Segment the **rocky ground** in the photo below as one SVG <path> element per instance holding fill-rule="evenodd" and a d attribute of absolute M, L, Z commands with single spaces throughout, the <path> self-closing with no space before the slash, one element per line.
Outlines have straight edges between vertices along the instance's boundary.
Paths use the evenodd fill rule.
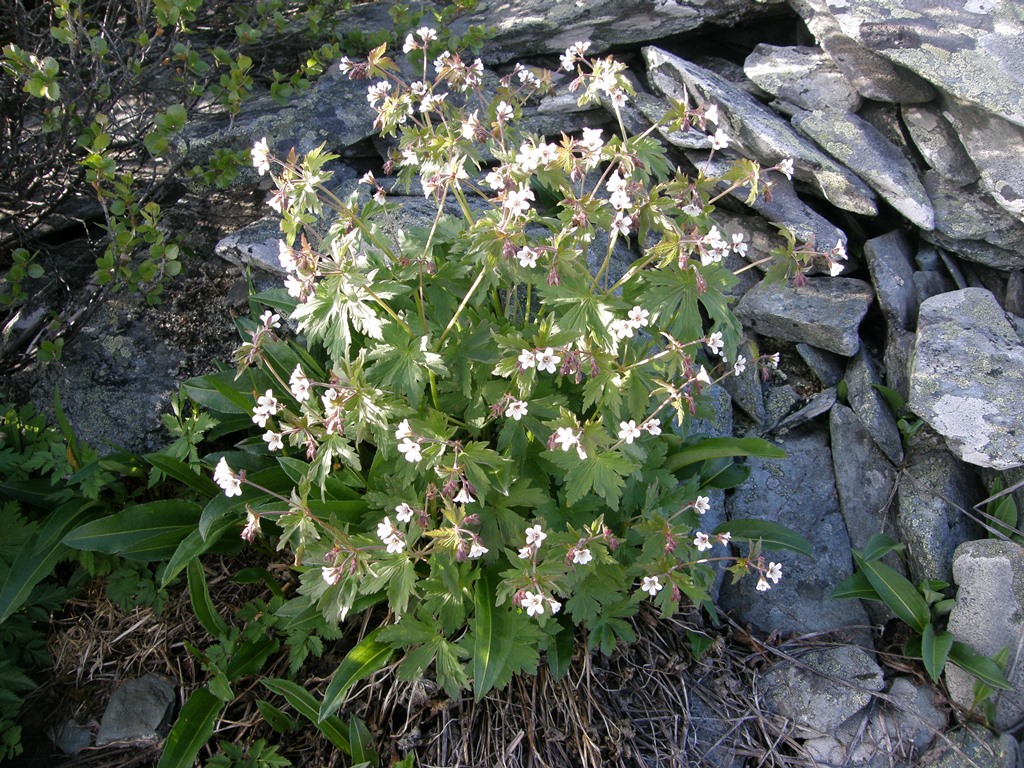
<path fill-rule="evenodd" d="M 783 354 L 779 374 L 765 382 L 752 370 L 721 391 L 722 414 L 709 432 L 766 435 L 788 451 L 786 462 L 754 462 L 750 480 L 714 507 L 724 515 L 778 520 L 808 536 L 815 557 L 784 556 L 786 578 L 768 595 L 755 594 L 751 583 L 723 587 L 719 603 L 731 615 L 730 643 L 754 636 L 756 666 L 733 648 L 718 657 L 747 665 L 744 676 L 713 669 L 734 688 L 731 705 L 713 697 L 688 697 L 675 749 L 633 761 L 614 759 L 607 739 L 594 738 L 599 764 L 758 765 L 785 758 L 820 765 L 1018 765 L 1024 701 L 1024 549 L 992 530 L 980 505 L 997 476 L 1009 488 L 1024 477 L 1024 143 L 1024 20 L 1013 0 L 975 0 L 961 5 L 930 0 L 729 0 L 713 3 L 592 2 L 580 4 L 482 1 L 471 22 L 498 29 L 482 56 L 491 71 L 502 75 L 514 60 L 557 68 L 557 55 L 576 40 L 591 40 L 591 53 L 610 51 L 629 63 L 639 91 L 626 113 L 637 126 L 665 111 L 666 99 L 682 95 L 717 106 L 736 153 L 772 166 L 787 156 L 795 160 L 794 180 L 777 179 L 772 201 L 745 207 L 743 189 L 722 210 L 723 229 L 748 236 L 752 261 L 780 242 L 772 223 L 827 248 L 840 241 L 852 256 L 841 277 L 813 276 L 801 287 L 774 288 L 746 279 L 736 288 L 736 309 L 755 348 Z M 69 344 L 61 363 L 23 373 L 16 385 L 44 404 L 60 382 L 67 410 L 86 441 L 145 450 L 160 444 L 159 416 L 176 384 L 231 348 L 231 314 L 246 311 L 243 265 L 269 284 L 277 264 L 276 223 L 259 204 L 269 187 L 249 171 L 222 205 L 208 206 L 208 190 L 190 189 L 173 209 L 172 228 L 193 236 L 185 278 L 170 286 L 166 306 L 154 312 L 123 296 L 102 303 Z M 938 579 L 959 587 L 949 629 L 986 655 L 1009 647 L 1007 675 L 1016 689 L 996 696 L 993 731 L 967 726 L 972 680 L 953 668 L 942 690 L 927 683 L 920 669 L 899 660 L 900 624 L 875 604 L 828 599 L 833 588 L 853 572 L 852 552 L 881 530 L 905 543 L 905 557 L 892 562 L 913 580 Z M 306 151 L 323 142 L 344 159 L 336 168 L 336 182 L 345 185 L 381 162 L 361 86 L 331 72 L 287 109 L 257 99 L 236 121 L 193 126 L 179 150 L 189 161 L 222 146 L 240 150 L 264 135 L 278 152 Z M 579 111 L 564 90 L 569 78 L 529 116 L 536 131 L 554 133 L 611 124 L 606 110 Z M 663 135 L 681 168 L 706 158 L 706 135 Z M 876 384 L 894 389 L 925 424 L 907 440 Z M 690 684 L 714 691 L 708 676 L 674 673 L 659 701 L 676 706 Z M 389 23 L 381 5 L 360 6 L 351 23 L 365 29 Z M 617 725 L 638 733 L 645 728 L 636 710 L 625 708 Z"/>

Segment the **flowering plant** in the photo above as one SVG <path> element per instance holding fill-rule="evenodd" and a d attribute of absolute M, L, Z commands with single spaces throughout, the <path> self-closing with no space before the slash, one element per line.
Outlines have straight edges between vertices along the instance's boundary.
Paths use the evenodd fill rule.
<path fill-rule="evenodd" d="M 748 360 L 735 352 L 742 333 L 724 292 L 736 279 L 723 263 L 729 252 L 746 255 L 744 235 L 725 236 L 710 218 L 719 197 L 743 186 L 758 194 L 771 184 L 768 171 L 743 160 L 723 179 L 673 172 L 654 130 L 628 136 L 620 112 L 632 92 L 622 65 L 611 58 L 586 60 L 586 44 L 574 44 L 561 59 L 582 105 L 604 98 L 619 120 L 616 136 L 591 127 L 553 143 L 520 130 L 525 101 L 550 86 L 552 74 L 518 66 L 495 87 L 485 87 L 483 64 L 434 50 L 436 33 L 424 27 L 406 38 L 404 49 L 416 65 L 399 66 L 380 46 L 363 62 L 341 61 L 350 77 L 374 80 L 367 92 L 381 133 L 395 144 L 385 170 L 407 187 L 416 181 L 435 212 L 426 226 L 398 228 L 395 179 L 366 174 L 346 198 L 329 184 L 331 155 L 322 149 L 280 159 L 263 138 L 252 149 L 253 164 L 277 186 L 270 203 L 281 216 L 280 262 L 287 272 L 285 287 L 254 297 L 268 307 L 257 321 L 243 320 L 236 381 L 226 372 L 191 383 L 192 396 L 221 413 L 221 434 L 252 421 L 264 432 L 211 459 L 222 494 L 203 513 L 204 536 L 234 515 L 245 515 L 244 540 L 262 537 L 291 552 L 301 581 L 299 601 L 333 621 L 385 599 L 392 619 L 371 638 L 376 647 L 406 650 L 399 674 L 414 679 L 430 668 L 449 694 L 471 686 L 478 697 L 520 671 L 535 671 L 542 650 L 554 670 L 564 669 L 576 626 L 585 626 L 588 645 L 607 652 L 634 635 L 628 620 L 645 600 L 669 615 L 685 600 L 708 608 L 714 561 L 727 562 L 737 576 L 753 572 L 762 591 L 781 578 L 782 565 L 761 557 L 761 543 L 806 552 L 801 537 L 766 523 L 739 520 L 716 528 L 704 525 L 713 489 L 730 488 L 746 476 L 733 457 L 784 455 L 761 439 L 687 437 L 693 419 L 708 414 L 707 391 L 721 378 L 777 363 L 777 356 Z M 718 119 L 712 106 L 678 104 L 662 121 L 670 128 L 707 127 Z M 794 274 L 810 265 L 806 250 L 789 261 Z M 712 151 L 728 146 L 728 136 L 717 130 Z M 792 173 L 792 161 L 782 160 L 773 172 Z M 733 549 L 742 539 L 751 543 L 743 556 Z"/>

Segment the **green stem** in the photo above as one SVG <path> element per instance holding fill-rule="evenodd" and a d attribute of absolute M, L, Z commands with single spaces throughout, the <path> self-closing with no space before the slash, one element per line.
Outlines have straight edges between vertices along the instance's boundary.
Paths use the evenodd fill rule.
<path fill-rule="evenodd" d="M 609 238 L 608 245 L 603 263 L 593 279 L 591 286 L 591 292 L 595 291 L 601 278 L 609 267 L 614 246 L 617 240 L 618 234 L 618 230 L 614 230 Z"/>
<path fill-rule="evenodd" d="M 488 270 L 485 264 L 479 272 L 456 311 L 444 330 L 433 350 L 435 353 L 439 351 L 445 338 L 455 325 L 479 286 L 482 282 Z"/>

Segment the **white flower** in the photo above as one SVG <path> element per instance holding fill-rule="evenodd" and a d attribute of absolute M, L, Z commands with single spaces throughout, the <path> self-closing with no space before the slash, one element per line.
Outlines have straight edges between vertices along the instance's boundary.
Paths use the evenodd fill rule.
<path fill-rule="evenodd" d="M 506 183 L 505 176 L 500 172 L 496 170 L 491 170 L 485 177 L 484 182 L 491 190 L 498 191 L 504 189 Z"/>
<path fill-rule="evenodd" d="M 282 434 L 269 430 L 263 435 L 263 440 L 268 443 L 268 448 L 270 451 L 274 451 L 283 449 L 283 445 Z"/>
<path fill-rule="evenodd" d="M 343 567 L 332 567 L 324 566 L 322 569 L 322 578 L 327 584 L 332 586 L 338 584 L 343 576 Z"/>
<path fill-rule="evenodd" d="M 251 544 L 260 532 L 260 517 L 250 509 L 248 507 L 246 517 L 247 521 L 240 535 L 240 538 Z"/>
<path fill-rule="evenodd" d="M 635 333 L 636 327 L 629 319 L 620 319 L 612 322 L 609 326 L 609 330 L 616 339 L 623 339 L 632 338 Z"/>
<path fill-rule="evenodd" d="M 425 26 L 416 30 L 416 34 L 422 39 L 425 46 L 437 38 L 437 32 L 433 29 Z"/>
<path fill-rule="evenodd" d="M 343 56 L 340 60 L 338 65 L 340 70 L 343 74 L 347 74 L 354 68 L 354 64 L 348 56 Z"/>
<path fill-rule="evenodd" d="M 465 485 L 463 485 L 457 495 L 453 499 L 453 503 L 466 504 L 474 503 L 475 499 L 470 494 Z"/>
<path fill-rule="evenodd" d="M 301 365 L 297 364 L 289 380 L 289 387 L 292 394 L 299 403 L 303 402 L 309 399 L 310 382 L 301 369 Z"/>
<path fill-rule="evenodd" d="M 584 53 L 590 48 L 590 42 L 576 42 L 565 50 L 560 59 L 560 67 L 567 71 L 572 71 L 574 65 L 577 59 L 582 57 Z"/>
<path fill-rule="evenodd" d="M 536 199 L 532 189 L 526 186 L 521 185 L 516 189 L 508 190 L 503 205 L 504 209 L 514 216 L 518 216 L 525 215 L 530 209 L 530 202 Z"/>
<path fill-rule="evenodd" d="M 533 350 L 523 350 L 518 357 L 519 366 L 524 370 L 534 368 L 537 361 L 536 355 Z"/>
<path fill-rule="evenodd" d="M 771 586 L 763 577 L 758 580 L 756 587 L 757 591 L 765 591 L 770 590 Z"/>
<path fill-rule="evenodd" d="M 397 535 L 398 531 L 391 522 L 389 517 L 385 516 L 381 522 L 377 525 L 377 534 L 380 539 L 385 542 L 389 539 Z"/>
<path fill-rule="evenodd" d="M 718 107 L 715 103 L 709 106 L 705 105 L 704 119 L 717 125 L 719 120 Z"/>
<path fill-rule="evenodd" d="M 830 276 L 835 277 L 839 275 L 844 269 L 844 264 L 838 261 L 829 261 L 829 272 Z"/>
<path fill-rule="evenodd" d="M 256 400 L 260 408 L 274 415 L 279 409 L 279 404 L 272 390 L 268 389 L 265 393 Z"/>
<path fill-rule="evenodd" d="M 720 332 L 713 332 L 706 340 L 706 344 L 711 350 L 713 354 L 721 354 L 724 346 L 723 334 Z"/>
<path fill-rule="evenodd" d="M 604 141 L 602 137 L 603 129 L 594 129 L 586 127 L 581 130 L 583 135 L 579 142 L 580 146 L 587 151 L 593 153 L 599 152 L 604 147 Z"/>
<path fill-rule="evenodd" d="M 476 559 L 481 557 L 489 551 L 489 549 L 485 547 L 477 541 L 474 541 L 471 546 L 468 555 L 469 559 Z"/>
<path fill-rule="evenodd" d="M 741 233 L 736 233 L 731 236 L 732 249 L 738 256 L 745 256 L 748 249 L 748 245 L 744 240 L 744 235 Z"/>
<path fill-rule="evenodd" d="M 399 522 L 406 523 L 410 523 L 414 515 L 415 511 L 408 503 L 404 502 L 395 507 L 396 517 Z"/>
<path fill-rule="evenodd" d="M 406 36 L 405 41 L 403 47 L 403 52 L 407 54 L 414 50 L 418 49 L 418 44 L 414 37 L 415 36 L 411 33 Z"/>
<path fill-rule="evenodd" d="M 734 366 L 734 375 L 738 377 L 745 371 L 747 362 L 745 356 L 739 355 L 736 359 Z"/>
<path fill-rule="evenodd" d="M 222 457 L 215 469 L 213 479 L 224 492 L 226 497 L 240 496 L 242 492 L 240 479 L 229 467 L 224 457 Z"/>
<path fill-rule="evenodd" d="M 646 576 L 643 577 L 641 589 L 653 597 L 665 586 L 661 584 L 658 576 Z"/>
<path fill-rule="evenodd" d="M 548 598 L 548 604 L 552 615 L 556 614 L 561 610 L 562 604 L 558 601 L 553 598 Z"/>
<path fill-rule="evenodd" d="M 626 441 L 626 444 L 632 444 L 635 439 L 641 436 L 641 429 L 636 424 L 635 420 L 629 420 L 620 422 L 618 434 L 618 439 Z"/>
<path fill-rule="evenodd" d="M 523 416 L 528 413 L 528 403 L 524 401 L 512 400 L 508 405 L 505 412 L 505 417 L 514 419 L 516 421 L 521 420 Z"/>
<path fill-rule="evenodd" d="M 776 352 L 765 356 L 765 362 L 768 367 L 772 369 L 777 369 L 779 365 L 780 361 L 780 353 Z"/>
<path fill-rule="evenodd" d="M 731 539 L 731 532 L 723 532 L 716 535 L 717 540 L 724 545 L 728 545 Z"/>
<path fill-rule="evenodd" d="M 729 136 L 722 129 L 718 129 L 712 137 L 711 140 L 711 145 L 713 150 L 718 150 L 727 148 L 729 144 L 730 140 Z"/>
<path fill-rule="evenodd" d="M 296 271 L 297 265 L 293 249 L 282 240 L 279 240 L 278 245 L 279 251 L 278 256 L 281 267 L 290 273 Z"/>
<path fill-rule="evenodd" d="M 394 433 L 395 440 L 402 440 L 411 437 L 413 433 L 410 426 L 408 419 L 402 419 Z"/>
<path fill-rule="evenodd" d="M 547 538 L 547 534 L 542 531 L 540 524 L 535 524 L 534 526 L 527 528 L 525 532 L 526 538 L 526 544 L 530 547 L 539 548 L 542 542 Z"/>
<path fill-rule="evenodd" d="M 499 124 L 510 121 L 514 115 L 514 110 L 509 104 L 504 101 L 500 101 L 496 109 L 496 119 Z"/>
<path fill-rule="evenodd" d="M 387 94 L 391 87 L 390 81 L 381 81 L 370 86 L 367 91 L 367 100 L 371 106 L 375 106 L 377 102 Z"/>
<path fill-rule="evenodd" d="M 567 427 L 558 427 L 556 431 L 554 442 L 560 446 L 563 451 L 567 451 L 578 444 L 578 438 L 574 429 Z"/>
<path fill-rule="evenodd" d="M 549 347 L 544 350 L 535 352 L 536 364 L 539 371 L 551 373 L 555 373 L 557 365 L 561 362 L 561 357 L 555 354 L 553 348 Z"/>
<path fill-rule="evenodd" d="M 781 578 L 782 574 L 782 567 L 781 563 L 770 562 L 765 574 L 766 578 L 777 584 Z"/>
<path fill-rule="evenodd" d="M 261 176 L 270 171 L 269 156 L 269 148 L 267 143 L 267 139 L 264 137 L 255 142 L 251 152 L 253 165 L 257 170 L 259 175 Z"/>
<path fill-rule="evenodd" d="M 701 364 L 699 371 L 695 377 L 697 381 L 705 384 L 710 385 L 711 381 L 710 377 L 705 367 Z"/>
<path fill-rule="evenodd" d="M 710 550 L 713 546 L 707 534 L 698 531 L 693 541 L 693 545 L 700 551 Z"/>
<path fill-rule="evenodd" d="M 528 616 L 532 617 L 536 615 L 543 615 L 546 602 L 542 593 L 535 594 L 529 591 L 525 591 L 522 602 L 523 607 L 526 609 Z"/>
<path fill-rule="evenodd" d="M 695 510 L 700 514 L 703 515 L 710 510 L 710 499 L 706 496 L 698 496 L 693 505 Z"/>
<path fill-rule="evenodd" d="M 405 543 L 400 537 L 395 537 L 386 542 L 386 550 L 388 554 L 399 554 L 403 552 L 405 547 Z"/>
<path fill-rule="evenodd" d="M 573 549 L 572 556 L 572 562 L 581 565 L 587 565 L 593 558 L 591 551 L 587 548 L 577 547 Z"/>
<path fill-rule="evenodd" d="M 526 246 L 519 250 L 517 256 L 520 266 L 524 268 L 535 268 L 537 265 L 538 252 L 528 246 Z"/>
<path fill-rule="evenodd" d="M 662 433 L 661 424 L 657 419 L 652 418 L 644 422 L 641 426 L 641 428 L 646 430 L 651 436 L 657 436 Z"/>
<path fill-rule="evenodd" d="M 397 447 L 399 452 L 403 454 L 406 460 L 411 463 L 415 463 L 421 460 L 422 456 L 419 444 L 406 436 Z"/>
<path fill-rule="evenodd" d="M 474 110 L 469 116 L 461 125 L 461 133 L 463 137 L 468 140 L 474 140 L 478 129 L 480 128 L 480 124 L 478 116 L 478 110 Z"/>
<path fill-rule="evenodd" d="M 792 180 L 794 169 L 794 162 L 792 158 L 786 158 L 777 164 L 776 169 L 781 173 L 786 176 L 787 179 Z"/>
<path fill-rule="evenodd" d="M 518 551 L 518 557 L 521 559 L 527 559 L 531 558 L 534 554 L 535 550 L 529 546 L 525 546 Z"/>
<path fill-rule="evenodd" d="M 648 327 L 650 314 L 649 311 L 638 306 L 635 306 L 629 311 L 628 315 L 629 319 L 636 325 L 640 327 Z"/>

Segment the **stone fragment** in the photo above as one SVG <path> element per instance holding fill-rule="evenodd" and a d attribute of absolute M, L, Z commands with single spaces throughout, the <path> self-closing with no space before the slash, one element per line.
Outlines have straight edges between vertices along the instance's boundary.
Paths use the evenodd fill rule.
<path fill-rule="evenodd" d="M 884 686 L 883 672 L 871 656 L 860 646 L 837 646 L 808 652 L 799 657 L 797 662 L 786 661 L 778 662 L 766 671 L 758 683 L 764 702 L 769 710 L 794 722 L 797 734 L 805 736 L 818 736 L 830 733 L 866 707 L 871 702 L 871 692 L 881 690 Z"/>
<path fill-rule="evenodd" d="M 157 675 L 148 674 L 140 678 L 123 683 L 115 691 L 103 715 L 96 741 L 97 747 L 113 743 L 140 745 L 156 744 L 165 734 L 175 699 L 175 686 Z"/>
<path fill-rule="evenodd" d="M 766 561 L 782 562 L 783 578 L 767 592 L 756 591 L 756 578 L 745 578 L 735 583 L 726 582 L 721 589 L 721 605 L 762 632 L 805 633 L 849 627 L 857 641 L 870 645 L 869 635 L 864 631 L 868 618 L 860 601 L 829 600 L 828 596 L 839 582 L 852 573 L 849 538 L 840 512 L 827 437 L 822 430 L 806 428 L 790 432 L 777 443 L 789 454 L 786 460 L 749 459 L 750 477 L 726 499 L 728 519 L 747 518 L 775 521 L 806 536 L 814 555 L 810 558 L 793 552 L 763 551 Z"/>
<path fill-rule="evenodd" d="M 872 301 L 873 295 L 870 285 L 856 278 L 808 278 L 804 286 L 794 286 L 763 283 L 748 292 L 736 307 L 736 313 L 744 323 L 758 333 L 771 338 L 804 343 L 848 357 L 856 353 L 860 346 L 858 328 Z"/>
<path fill-rule="evenodd" d="M 825 351 L 804 343 L 797 343 L 796 348 L 797 352 L 817 377 L 822 386 L 829 388 L 836 386 L 843 377 L 845 372 L 845 361 L 830 352 Z"/>
<path fill-rule="evenodd" d="M 788 0 L 790 6 L 800 15 L 820 46 L 854 85 L 857 90 L 867 99 L 905 104 L 931 101 L 935 96 L 935 90 L 926 80 L 870 50 L 846 33 L 829 10 L 826 0 Z"/>
<path fill-rule="evenodd" d="M 837 395 L 835 387 L 831 387 L 816 394 L 802 407 L 797 411 L 787 416 L 776 425 L 773 431 L 780 433 L 793 429 L 814 419 L 829 411 L 836 403 Z"/>
<path fill-rule="evenodd" d="M 589 0 L 585 6 L 541 0 L 480 0 L 472 12 L 460 15 L 450 26 L 454 35 L 463 35 L 470 25 L 479 25 L 494 32 L 479 54 L 486 63 L 497 64 L 547 54 L 559 54 L 578 41 L 590 41 L 589 54 L 594 55 L 615 47 L 643 42 L 691 31 L 708 24 L 726 27 L 778 11 L 779 0 L 755 3 L 745 0 L 719 0 L 712 4 L 699 0 L 681 0 L 669 3 L 652 3 L 645 0 Z M 357 29 L 365 29 L 354 14 Z"/>
<path fill-rule="evenodd" d="M 1024 166 L 1020 159 L 1020 149 L 1024 144 L 1024 113 L 1020 122 L 1016 124 L 971 105 L 948 99 L 946 105 L 946 113 L 951 120 L 967 152 L 980 174 L 980 183 L 998 205 L 1019 219 L 1024 221 Z M 1024 42 L 1020 47 L 1024 54 Z"/>
<path fill-rule="evenodd" d="M 794 159 L 794 175 L 800 180 L 814 185 L 825 198 L 840 208 L 867 215 L 877 214 L 874 192 L 855 175 L 795 132 L 790 124 L 753 97 L 716 74 L 655 47 L 647 47 L 643 49 L 651 85 L 666 97 L 680 101 L 687 99 L 718 105 L 719 111 L 719 125 L 732 139 L 744 155 L 756 159 L 764 166 L 772 166 L 786 158 Z"/>
<path fill-rule="evenodd" d="M 283 276 L 287 274 L 279 259 L 279 243 L 283 236 L 281 232 L 279 218 L 275 216 L 267 216 L 228 235 L 219 241 L 215 247 L 215 254 L 231 263 L 243 266 L 252 267 Z"/>
<path fill-rule="evenodd" d="M 921 306 L 910 381 L 910 409 L 943 436 L 952 451 L 966 462 L 995 469 L 1006 469 L 1024 464 L 1024 346 L 993 295 L 985 289 L 968 288 L 927 299 Z"/>
<path fill-rule="evenodd" d="M 915 759 L 948 724 L 948 716 L 937 704 L 935 691 L 924 685 L 916 685 L 907 678 L 897 678 L 884 698 L 866 713 L 856 715 L 843 723 L 830 734 L 807 740 L 803 747 L 816 766 L 862 766 L 866 768 L 886 768 L 893 765 L 916 765 Z"/>
<path fill-rule="evenodd" d="M 938 271 L 926 270 L 918 270 L 913 273 L 913 279 L 918 306 L 927 299 L 940 294 L 955 290 L 955 286 L 946 275 Z"/>
<path fill-rule="evenodd" d="M 829 8 L 843 33 L 888 59 L 910 70 L 955 96 L 1024 127 L 1024 71 L 1019 64 L 1024 58 L 1024 20 L 1017 0 L 970 0 L 954 3 L 943 0 L 827 0 Z"/>
<path fill-rule="evenodd" d="M 79 724 L 73 719 L 67 719 L 58 726 L 53 727 L 49 735 L 53 744 L 65 754 L 70 755 L 78 753 L 92 745 L 92 733 L 90 728 Z"/>
<path fill-rule="evenodd" d="M 898 332 L 888 335 L 884 355 L 886 385 L 898 392 L 905 404 L 909 399 L 910 383 L 910 366 L 916 335 L 911 332 Z"/>
<path fill-rule="evenodd" d="M 744 71 L 751 80 L 770 94 L 803 109 L 815 109 L 833 107 L 855 112 L 861 105 L 862 99 L 848 79 L 820 48 L 805 46 L 780 47 L 760 43 L 745 60 Z"/>
<path fill-rule="evenodd" d="M 1018 768 L 1021 749 L 1016 740 L 1009 733 L 997 737 L 987 729 L 979 725 L 971 724 L 943 736 L 922 756 L 917 764 L 931 768 Z"/>
<path fill-rule="evenodd" d="M 846 379 L 848 387 L 848 398 L 852 407 L 876 443 L 893 464 L 901 464 L 903 457 L 902 438 L 892 409 L 877 387 L 883 383 L 874 363 L 862 346 L 847 367 Z"/>
<path fill-rule="evenodd" d="M 880 308 L 887 321 L 890 332 L 915 330 L 916 326 L 918 305 L 917 290 L 914 280 L 913 249 L 905 234 L 900 230 L 894 230 L 884 235 L 865 241 L 864 248 L 865 256 Z"/>
<path fill-rule="evenodd" d="M 1015 542 L 992 539 L 982 539 L 964 543 L 956 549 L 953 561 L 953 576 L 958 588 L 955 606 L 949 616 L 948 628 L 957 640 L 965 643 L 982 655 L 993 656 L 1005 647 L 1010 651 L 1005 672 L 1013 690 L 997 690 L 993 698 L 995 713 L 992 725 L 999 731 L 1011 730 L 1024 716 L 1024 548 Z M 954 702 L 968 710 L 972 705 L 975 678 L 954 664 L 946 668 L 946 678 L 950 695 Z"/>
<path fill-rule="evenodd" d="M 912 580 L 917 583 L 924 579 L 937 579 L 951 584 L 953 554 L 957 546 L 979 535 L 979 527 L 971 522 L 963 510 L 970 510 L 973 504 L 982 497 L 974 471 L 950 453 L 938 435 L 924 425 L 907 443 L 905 468 L 897 493 L 897 526 L 900 533 L 899 538 L 906 546 L 906 558 Z"/>
<path fill-rule="evenodd" d="M 964 185 L 972 183 L 979 178 L 979 174 L 952 126 L 937 107 L 929 104 L 902 105 L 901 113 L 914 144 L 930 167 L 943 178 L 956 185 Z"/>
<path fill-rule="evenodd" d="M 780 421 L 790 415 L 802 399 L 791 386 L 786 384 L 768 387 L 765 396 L 765 422 L 773 431 Z"/>
<path fill-rule="evenodd" d="M 724 378 L 720 384 L 730 393 L 734 404 L 758 425 L 765 425 L 766 413 L 764 397 L 764 384 L 755 366 L 749 364 L 740 376 L 730 375 Z M 743 342 L 738 348 L 737 353 L 745 356 L 748 361 L 756 357 L 756 348 L 751 342 Z"/>
<path fill-rule="evenodd" d="M 811 139 L 830 155 L 852 169 L 897 210 L 918 227 L 928 230 L 934 229 L 934 213 L 929 199 L 914 169 L 902 153 L 873 126 L 852 113 L 834 109 L 799 112 L 792 117 L 792 124 L 802 133 Z"/>

